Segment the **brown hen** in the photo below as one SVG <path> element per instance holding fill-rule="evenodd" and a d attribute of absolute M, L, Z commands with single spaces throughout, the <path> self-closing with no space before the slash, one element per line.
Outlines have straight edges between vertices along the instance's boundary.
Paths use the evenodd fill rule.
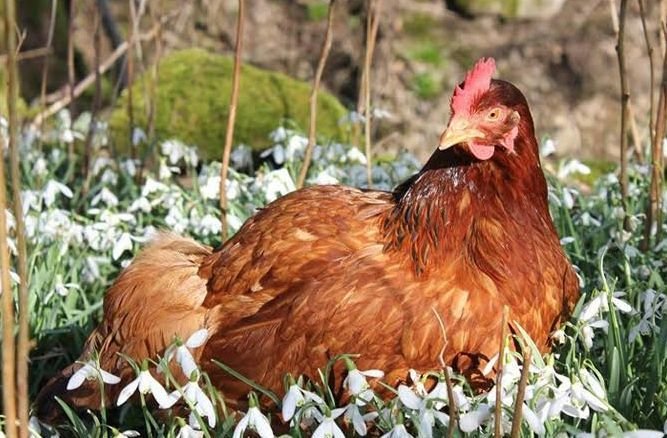
<path fill-rule="evenodd" d="M 428 370 L 439 367 L 438 357 L 443 344 L 441 329 L 432 309 L 442 316 L 449 338 L 443 358 L 479 386 L 484 384 L 480 370 L 498 351 L 502 308 L 508 305 L 512 318 L 523 326 L 542 350 L 547 350 L 549 335 L 570 312 L 579 294 L 577 279 L 561 247 L 548 210 L 546 182 L 540 165 L 532 118 L 523 94 L 509 82 L 490 79 L 495 69 L 494 60 L 482 60 L 470 71 L 451 99 L 452 115 L 438 147 L 421 171 L 391 193 L 338 186 L 318 186 L 299 190 L 273 202 L 247 221 L 236 235 L 214 252 L 188 239 L 168 234 L 159 235 L 118 278 L 105 296 L 103 321 L 88 339 L 81 361 L 98 351 L 102 368 L 122 377 L 122 383 L 106 387 L 106 397 L 115 400 L 121 387 L 135 376 L 120 354 L 140 360 L 159 356 L 175 338 L 185 339 L 200 328 L 207 328 L 210 335 L 206 344 L 194 352 L 200 365 L 229 402 L 243 402 L 250 388 L 221 370 L 212 360 L 216 359 L 270 389 L 281 392 L 283 374 L 315 376 L 333 355 L 356 353 L 359 369 L 378 368 L 387 371 L 390 384 L 404 379 L 408 369 Z M 46 385 L 38 399 L 38 413 L 45 418 L 54 416 L 54 395 L 79 408 L 99 408 L 98 384 L 92 381 L 71 392 L 65 389 L 69 377 L 82 365 L 77 362 L 61 372 Z M 334 385 L 339 387 L 344 369 L 336 369 Z"/>

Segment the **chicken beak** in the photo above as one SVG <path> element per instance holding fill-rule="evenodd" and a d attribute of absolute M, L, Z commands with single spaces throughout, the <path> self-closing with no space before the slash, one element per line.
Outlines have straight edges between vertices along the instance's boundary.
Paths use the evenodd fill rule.
<path fill-rule="evenodd" d="M 469 125 L 468 121 L 464 119 L 458 119 L 454 118 L 442 135 L 441 135 L 438 148 L 444 150 L 456 145 L 470 141 L 474 139 L 481 139 L 485 137 L 485 134 L 479 130 Z"/>

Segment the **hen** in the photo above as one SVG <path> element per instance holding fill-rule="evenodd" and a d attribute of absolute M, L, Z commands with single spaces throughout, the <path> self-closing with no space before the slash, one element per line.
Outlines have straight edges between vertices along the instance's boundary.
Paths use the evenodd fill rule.
<path fill-rule="evenodd" d="M 385 370 L 390 385 L 405 379 L 408 369 L 438 369 L 443 333 L 433 310 L 440 315 L 449 336 L 443 359 L 479 387 L 485 382 L 480 371 L 498 351 L 502 308 L 508 305 L 512 319 L 520 322 L 542 350 L 548 349 L 550 332 L 570 313 L 579 295 L 577 279 L 563 251 L 548 211 L 546 182 L 541 168 L 531 114 L 524 96 L 512 83 L 492 79 L 496 63 L 491 59 L 480 60 L 455 90 L 451 102 L 451 118 L 438 147 L 421 171 L 391 193 L 338 186 L 319 186 L 302 189 L 276 200 L 247 221 L 234 237 L 214 251 L 186 238 L 162 233 L 118 278 L 105 295 L 103 320 L 88 339 L 80 361 L 85 362 L 97 351 L 102 369 L 120 376 L 122 383 L 105 388 L 107 398 L 115 401 L 120 389 L 135 376 L 122 355 L 138 360 L 159 356 L 175 338 L 185 339 L 202 327 L 211 335 L 204 345 L 194 351 L 197 361 L 230 403 L 243 403 L 250 388 L 221 370 L 212 360 L 216 359 L 266 387 L 280 392 L 284 374 L 315 376 L 333 355 L 357 352 L 359 369 L 378 368 Z M 75 362 L 46 384 L 38 399 L 38 414 L 48 419 L 55 411 L 54 395 L 79 408 L 99 408 L 98 383 L 90 380 L 74 391 L 66 391 L 67 379 L 83 365 Z M 334 383 L 339 389 L 346 370 L 335 368 Z"/>

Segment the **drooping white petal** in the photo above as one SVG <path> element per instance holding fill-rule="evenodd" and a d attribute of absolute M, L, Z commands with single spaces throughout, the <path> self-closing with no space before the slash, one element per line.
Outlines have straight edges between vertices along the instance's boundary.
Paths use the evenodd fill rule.
<path fill-rule="evenodd" d="M 249 420 L 249 416 L 247 413 L 238 423 L 235 428 L 233 433 L 233 437 L 231 438 L 241 438 L 243 435 L 248 426 Z"/>
<path fill-rule="evenodd" d="M 113 260 L 118 260 L 125 251 L 132 251 L 132 241 L 129 233 L 125 232 L 120 237 L 115 243 L 113 249 L 112 254 Z"/>
<path fill-rule="evenodd" d="M 361 374 L 367 377 L 374 378 L 380 378 L 384 377 L 384 372 L 380 370 L 376 369 L 371 369 L 369 370 L 361 371 Z"/>
<path fill-rule="evenodd" d="M 152 395 L 159 405 L 168 405 L 172 399 L 166 391 L 162 384 L 152 377 L 148 371 L 146 371 L 147 375 L 146 379 L 148 382 L 149 390 Z"/>
<path fill-rule="evenodd" d="M 281 410 L 283 421 L 289 421 L 293 417 L 297 406 L 301 403 L 302 405 L 304 401 L 304 397 L 297 385 L 291 385 L 284 397 L 282 403 L 282 408 Z"/>
<path fill-rule="evenodd" d="M 66 389 L 71 390 L 75 389 L 81 386 L 86 379 L 94 373 L 94 368 L 90 364 L 86 364 L 75 372 L 70 378 L 67 385 Z"/>
<path fill-rule="evenodd" d="M 254 407 L 249 410 L 250 419 L 249 423 L 260 437 L 261 438 L 273 438 L 274 436 L 269 420 L 260 412 L 258 408 Z"/>
<path fill-rule="evenodd" d="M 133 380 L 121 390 L 117 400 L 117 406 L 120 406 L 126 402 L 130 397 L 138 388 L 139 384 L 140 377 L 138 377 Z"/>
<path fill-rule="evenodd" d="M 201 416 L 208 418 L 208 423 L 211 428 L 215 427 L 216 421 L 215 411 L 211 401 L 203 390 L 197 385 L 195 392 L 196 407 Z M 196 384 L 193 382 L 194 386 Z"/>
<path fill-rule="evenodd" d="M 624 438 L 660 438 L 664 437 L 664 433 L 659 431 L 642 429 L 632 431 L 624 432 L 621 436 Z"/>
<path fill-rule="evenodd" d="M 475 410 L 467 413 L 461 416 L 460 421 L 460 429 L 464 432 L 468 433 L 472 432 L 476 430 L 486 421 L 490 418 L 493 411 L 489 405 L 481 405 Z"/>
<path fill-rule="evenodd" d="M 544 435 L 545 431 L 544 425 L 535 412 L 530 409 L 525 403 L 523 409 L 523 416 L 532 431 L 539 436 Z"/>
<path fill-rule="evenodd" d="M 119 383 L 121 379 L 117 376 L 110 373 L 104 370 L 100 369 L 99 370 L 100 374 L 103 382 L 109 384 L 115 384 Z"/>
<path fill-rule="evenodd" d="M 176 360 L 179 364 L 185 376 L 190 377 L 194 371 L 198 370 L 198 367 L 192 355 L 188 349 L 185 345 L 180 345 L 182 346 L 177 347 L 175 354 Z"/>
<path fill-rule="evenodd" d="M 398 395 L 401 402 L 407 407 L 411 409 L 417 410 L 421 408 L 422 400 L 414 392 L 404 385 L 400 385 L 398 388 Z"/>
<path fill-rule="evenodd" d="M 209 334 L 208 330 L 205 327 L 194 332 L 187 340 L 185 344 L 188 348 L 194 349 L 202 346 L 208 338 Z"/>

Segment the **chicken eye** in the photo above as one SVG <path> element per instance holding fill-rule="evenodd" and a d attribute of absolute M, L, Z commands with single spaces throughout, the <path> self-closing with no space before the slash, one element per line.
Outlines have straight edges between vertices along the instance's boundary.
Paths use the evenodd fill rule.
<path fill-rule="evenodd" d="M 498 119 L 500 115 L 500 109 L 496 108 L 493 108 L 487 115 L 487 119 L 491 121 L 494 121 Z"/>

